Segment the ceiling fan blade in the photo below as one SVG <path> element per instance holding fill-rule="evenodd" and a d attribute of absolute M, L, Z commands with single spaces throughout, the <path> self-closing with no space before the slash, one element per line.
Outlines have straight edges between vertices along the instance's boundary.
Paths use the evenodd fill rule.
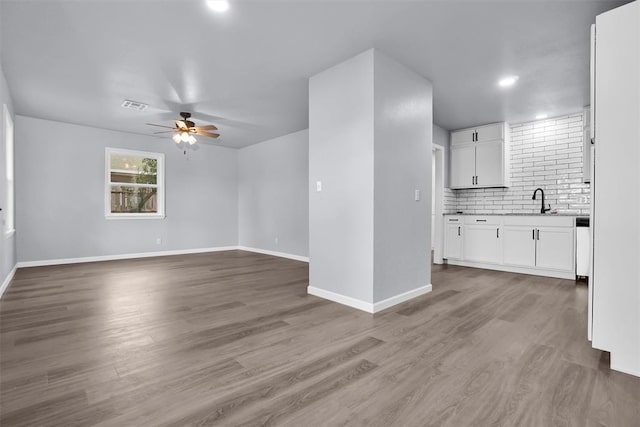
<path fill-rule="evenodd" d="M 158 134 L 173 133 L 176 131 L 174 130 L 169 130 L 171 131 L 165 131 L 155 132 L 152 134 Z"/>
<path fill-rule="evenodd" d="M 218 134 L 204 131 L 199 130 L 194 133 L 197 135 L 212 138 L 217 138 L 221 135 Z"/>
<path fill-rule="evenodd" d="M 198 130 L 218 130 L 218 128 L 216 126 L 212 125 L 205 125 L 201 126 L 196 126 L 194 127 Z"/>
<path fill-rule="evenodd" d="M 166 128 L 170 129 L 174 129 L 174 127 L 173 127 L 162 125 L 150 123 L 146 123 L 146 125 L 148 125 L 158 127 Z"/>
<path fill-rule="evenodd" d="M 175 123 L 177 127 L 181 130 L 188 130 L 188 128 L 185 122 L 181 120 L 176 120 Z"/>

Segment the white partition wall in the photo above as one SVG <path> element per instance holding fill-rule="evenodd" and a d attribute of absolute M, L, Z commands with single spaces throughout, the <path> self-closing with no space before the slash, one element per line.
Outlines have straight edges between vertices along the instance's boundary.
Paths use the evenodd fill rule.
<path fill-rule="evenodd" d="M 592 287 L 593 291 L 593 347 L 611 352 L 611 368 L 617 370 L 640 376 L 640 189 L 640 176 L 638 169 L 640 158 L 640 14 L 637 1 L 599 15 L 596 20 L 595 93 L 595 140 L 595 173 L 591 181 L 595 187 L 593 203 L 594 258 Z"/>
<path fill-rule="evenodd" d="M 371 312 L 375 312 L 430 290 L 431 145 L 432 141 L 432 89 L 429 82 L 376 50 L 370 50 L 310 78 L 309 179 L 309 219 L 310 293 Z"/>

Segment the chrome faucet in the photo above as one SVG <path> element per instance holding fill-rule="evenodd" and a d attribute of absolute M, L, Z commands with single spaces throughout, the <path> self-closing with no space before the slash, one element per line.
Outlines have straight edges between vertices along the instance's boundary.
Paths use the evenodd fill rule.
<path fill-rule="evenodd" d="M 542 196 L 541 203 L 541 209 L 540 214 L 545 214 L 546 212 L 551 210 L 550 205 L 547 205 L 550 207 L 546 208 L 545 205 L 545 198 L 544 191 L 542 188 L 538 188 L 534 191 L 533 195 L 532 200 L 536 200 L 536 194 L 539 190 L 540 191 Z"/>

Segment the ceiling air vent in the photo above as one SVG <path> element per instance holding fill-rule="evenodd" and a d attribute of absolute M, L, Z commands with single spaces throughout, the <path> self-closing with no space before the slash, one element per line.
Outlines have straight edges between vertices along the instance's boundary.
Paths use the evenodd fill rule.
<path fill-rule="evenodd" d="M 129 100 L 124 100 L 121 105 L 121 107 L 128 109 L 130 109 L 140 111 L 144 111 L 148 106 L 148 104 L 145 104 L 140 102 Z"/>

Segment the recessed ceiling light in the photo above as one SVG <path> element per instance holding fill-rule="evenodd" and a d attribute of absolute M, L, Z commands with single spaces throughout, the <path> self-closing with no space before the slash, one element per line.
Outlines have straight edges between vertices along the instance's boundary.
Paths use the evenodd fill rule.
<path fill-rule="evenodd" d="M 541 120 L 541 119 L 545 119 L 549 116 L 547 114 L 543 113 L 536 115 L 536 119 Z"/>
<path fill-rule="evenodd" d="M 228 0 L 207 0 L 207 4 L 211 10 L 218 12 L 223 12 L 228 10 L 229 8 L 229 4 Z"/>
<path fill-rule="evenodd" d="M 509 87 L 513 85 L 518 81 L 519 77 L 517 76 L 508 76 L 499 80 L 498 85 L 502 87 Z"/>

